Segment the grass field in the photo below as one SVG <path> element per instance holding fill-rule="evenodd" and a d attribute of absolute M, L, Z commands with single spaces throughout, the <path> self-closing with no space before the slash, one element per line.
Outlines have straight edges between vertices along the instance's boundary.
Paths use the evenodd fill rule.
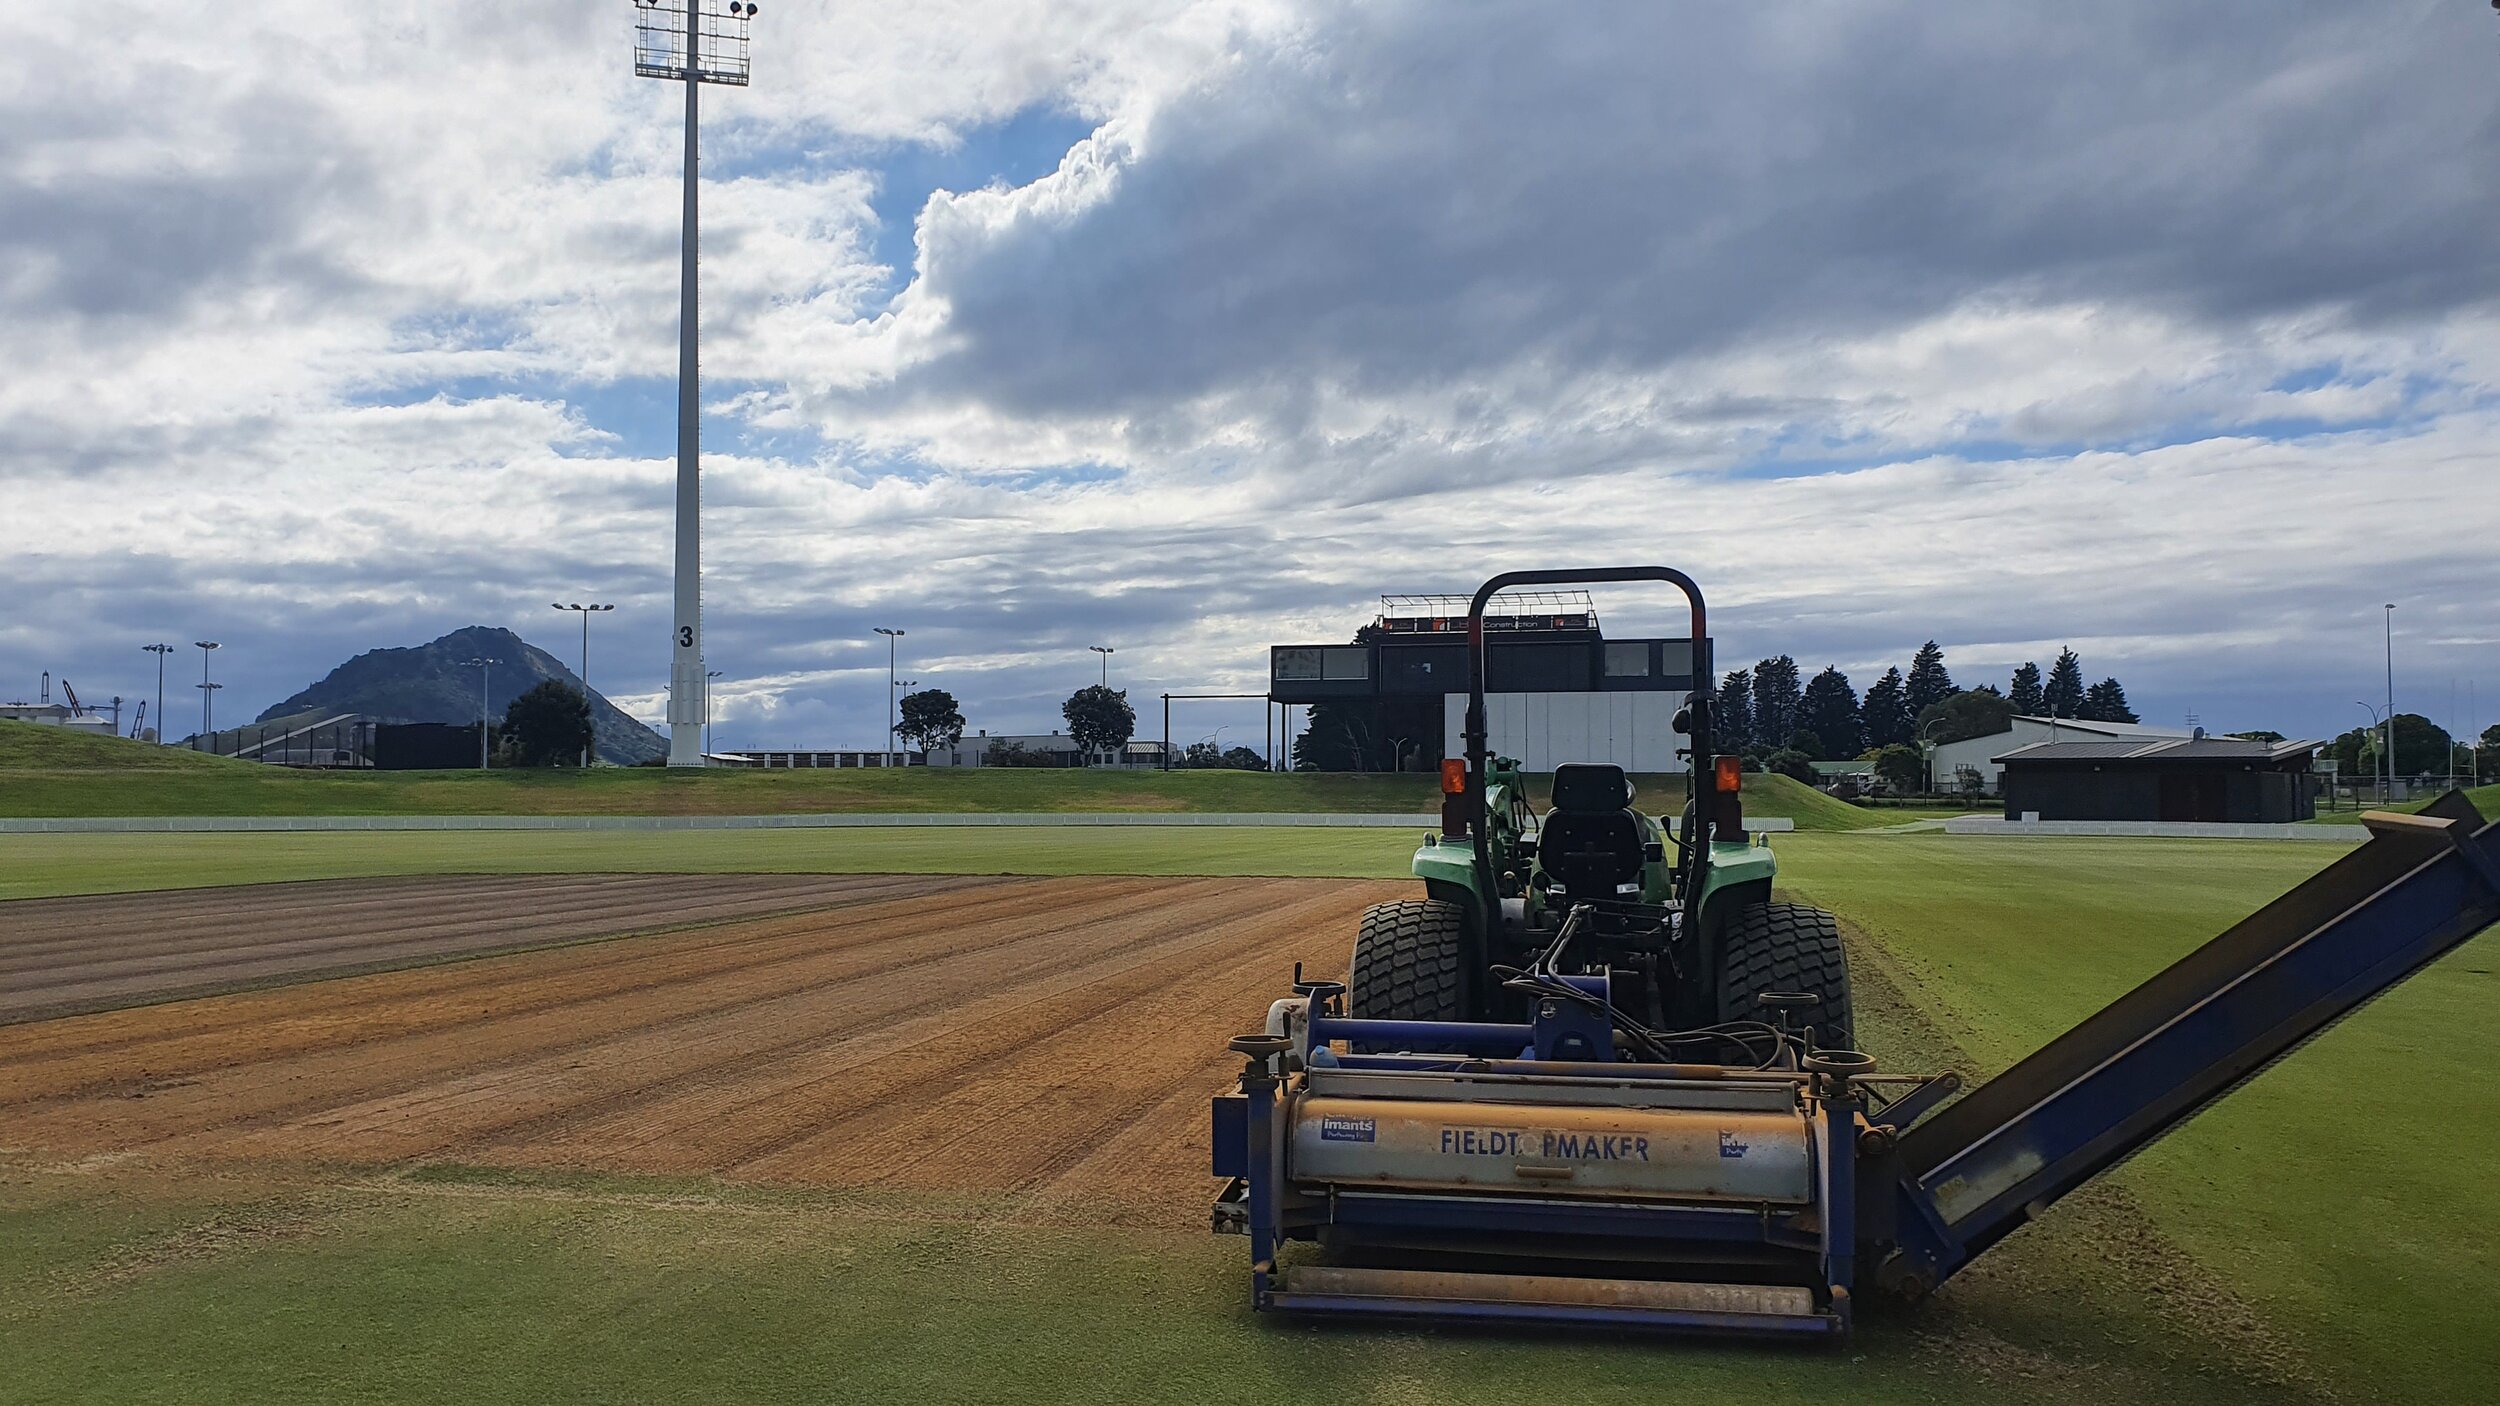
<path fill-rule="evenodd" d="M 2008 1241 L 1928 1306 L 1872 1313 L 1846 1349 L 1827 1352 L 1298 1328 L 1252 1321 L 1241 1306 L 1240 1241 L 1042 1218 L 1013 1198 L 954 1199 L 413 1166 L 379 1173 L 0 1160 L 0 1349 L 16 1400 L 818 1400 L 1273 1401 L 1323 1390 L 1364 1403 L 1483 1400 L 1999 1402 L 2483 1401 L 2500 1368 L 2481 1301 L 2500 1240 L 2482 1183 L 2500 1135 L 2457 1108 L 2472 1058 L 2500 1037 L 2490 935 L 2269 1072 L 2201 1121 Z M 1803 835 L 1775 840 L 1789 887 L 1839 910 L 1859 928 L 1863 1042 L 1894 1067 L 1997 1069 L 2334 856 L 2331 846 L 2146 841 L 1994 841 L 1926 835 Z M 674 867 L 940 870 L 1398 874 L 1414 838 L 1403 831 L 1004 830 L 644 835 L 41 836 L 0 839 L 1 881 L 89 891 L 318 873 Z M 691 840 L 703 864 L 667 864 Z"/>
<path fill-rule="evenodd" d="M 2465 790 L 2466 795 L 2485 816 L 2500 816 L 2500 783 Z M 2359 810 L 2380 808 L 2366 803 L 2358 810 L 2322 811 L 2309 823 L 2350 825 L 2358 823 Z M 2415 813 L 2427 806 L 2434 796 L 2418 800 L 2397 803 L 2384 808 L 2406 813 Z"/>
<path fill-rule="evenodd" d="M 785 770 L 623 768 L 423 772 L 311 772 L 244 762 L 30 724 L 0 722 L 0 816 L 689 815 L 863 812 L 998 813 L 1041 812 L 1436 813 L 1440 802 L 1433 776 L 1216 771 L 1141 772 L 1067 769 L 936 768 Z M 1861 810 L 1781 776 L 1747 777 L 1749 811 L 1796 820 L 1800 829 L 1843 830 L 1895 824 L 1906 817 Z M 1655 813 L 1681 809 L 1681 776 L 1640 777 L 1641 805 Z"/>
<path fill-rule="evenodd" d="M 2480 1075 L 2482 1053 L 2500 1038 L 2500 933 L 2487 934 L 2277 1066 L 2127 1167 L 2119 1177 L 2186 1251 L 2306 1343 L 2357 1400 L 2483 1401 L 2500 1375 L 2500 1343 L 2485 1296 L 2500 1255 L 2500 1218 L 2490 1210 L 2486 1170 L 2500 1160 L 2500 1126 L 2458 1114 L 2454 1093 Z M 1868 954 L 1985 1069 L 1999 1069 L 2335 857 L 2304 844 L 2119 840 L 2032 841 L 1892 836 L 1784 844 L 1782 878 L 1798 893 L 1842 912 L 1869 934 Z"/>

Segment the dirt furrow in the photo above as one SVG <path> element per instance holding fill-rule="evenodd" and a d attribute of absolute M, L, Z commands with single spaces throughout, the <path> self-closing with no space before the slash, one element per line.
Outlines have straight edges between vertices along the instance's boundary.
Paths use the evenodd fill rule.
<path fill-rule="evenodd" d="M 474 1004 L 498 993 L 480 992 L 398 1013 L 411 1028 L 376 1037 L 371 1016 L 346 1024 L 356 1049 L 341 1052 L 336 1038 L 245 1069 L 222 1066 L 176 1080 L 159 1065 L 151 1082 L 26 1107 L 12 1122 L 39 1133 L 55 1125 L 75 1126 L 128 1096 L 145 1095 L 146 1106 L 128 1109 L 120 1121 L 148 1141 L 230 1136 L 235 1129 L 290 1122 L 363 1098 L 393 1096 L 531 1056 L 555 1058 L 596 1046 L 624 1030 L 702 1048 L 700 1021 L 776 996 L 1038 939 L 1085 922 L 1103 898 L 1067 881 L 1039 881 L 1024 888 L 1026 903 L 960 903 L 883 905 L 867 920 L 845 910 L 649 939 L 627 961 L 595 963 L 604 982 L 583 982 L 578 948 L 487 960 L 471 966 L 503 966 L 512 977 L 518 1013 Z"/>
<path fill-rule="evenodd" d="M 295 991 L 274 991 L 184 1003 L 185 1028 L 169 1040 L 162 1014 L 150 1008 L 0 1028 L 0 1107 L 19 1097 L 20 1086 L 55 1089 L 84 1065 L 119 1070 L 132 1050 L 146 1048 L 160 1073 L 183 1073 L 357 1041 L 368 1042 L 670 984 L 725 967 L 719 943 L 739 944 L 741 962 L 760 965 L 824 947 L 826 925 L 806 915 L 739 925 L 720 932 L 720 943 L 643 942 L 569 948 L 565 961 L 549 965 L 529 960 L 536 954 L 322 983 L 317 1001 Z M 934 898 L 902 896 L 839 910 L 844 926 L 872 932 L 889 917 L 944 922 L 956 913 L 987 905 L 989 889 L 946 892 Z"/>

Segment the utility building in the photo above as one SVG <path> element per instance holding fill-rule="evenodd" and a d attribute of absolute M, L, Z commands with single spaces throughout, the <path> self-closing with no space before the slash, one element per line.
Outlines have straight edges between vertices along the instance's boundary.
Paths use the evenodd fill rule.
<path fill-rule="evenodd" d="M 2267 742 L 2205 736 L 2201 732 L 2189 738 L 2042 742 L 1997 756 L 2006 819 L 2283 823 L 2314 817 L 2316 782 L 2311 763 L 2323 744 L 2312 741 Z"/>
<path fill-rule="evenodd" d="M 1675 714 L 1695 687 L 1694 642 L 1684 638 L 1605 638 L 1587 592 L 1503 592 L 1486 617 L 1489 745 L 1497 755 L 1516 757 L 1529 772 L 1550 772 L 1565 762 L 1611 762 L 1635 773 L 1683 771 L 1687 762 L 1676 754 L 1689 740 L 1672 726 Z M 1270 701 L 1287 705 L 1354 704 L 1341 715 L 1381 719 L 1371 746 L 1387 770 L 1392 753 L 1408 769 L 1431 764 L 1435 756 L 1461 756 L 1469 671 L 1465 596 L 1388 596 L 1375 622 L 1353 643 L 1272 647 Z"/>

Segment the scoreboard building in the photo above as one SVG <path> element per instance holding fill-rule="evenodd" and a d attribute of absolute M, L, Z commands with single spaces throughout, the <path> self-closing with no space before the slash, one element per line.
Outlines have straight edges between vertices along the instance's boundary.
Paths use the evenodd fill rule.
<path fill-rule="evenodd" d="M 1529 772 L 1549 772 L 1565 761 L 1613 762 L 1634 773 L 1684 771 L 1687 761 L 1676 754 L 1689 740 L 1673 728 L 1673 717 L 1695 687 L 1693 642 L 1687 638 L 1605 638 L 1587 592 L 1503 592 L 1485 618 L 1488 745 L 1495 754 L 1517 758 Z M 1376 620 L 1353 644 L 1283 645 L 1271 647 L 1270 701 L 1290 705 L 1440 700 L 1442 756 L 1462 756 L 1469 670 L 1465 596 L 1389 596 Z"/>

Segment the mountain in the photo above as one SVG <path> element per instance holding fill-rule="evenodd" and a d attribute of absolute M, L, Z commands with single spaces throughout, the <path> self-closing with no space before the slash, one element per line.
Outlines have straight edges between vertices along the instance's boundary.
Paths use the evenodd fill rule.
<path fill-rule="evenodd" d="M 550 678 L 581 688 L 581 681 L 561 660 L 505 629 L 471 625 L 416 647 L 375 649 L 355 656 L 315 684 L 265 710 L 256 721 L 271 722 L 307 713 L 357 713 L 399 721 L 475 724 L 479 715 L 479 669 L 460 662 L 478 657 L 498 661 L 489 672 L 488 711 L 498 722 L 513 697 Z M 598 753 L 606 761 L 628 765 L 666 756 L 666 742 L 655 730 L 621 712 L 595 691 L 589 691 Z"/>

